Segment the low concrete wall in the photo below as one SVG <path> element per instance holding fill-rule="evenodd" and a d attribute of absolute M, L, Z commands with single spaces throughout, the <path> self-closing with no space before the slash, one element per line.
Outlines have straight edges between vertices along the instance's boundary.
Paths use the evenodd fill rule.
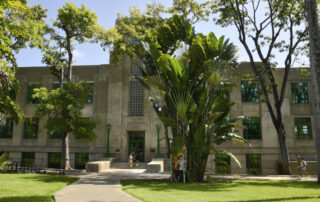
<path fill-rule="evenodd" d="M 307 163 L 307 170 L 309 175 L 317 175 L 317 161 L 306 161 Z M 293 175 L 297 175 L 299 174 L 297 170 L 297 161 L 289 161 L 290 165 L 291 171 Z"/>
<path fill-rule="evenodd" d="M 110 169 L 111 165 L 114 160 L 114 158 L 106 158 L 108 159 L 104 159 L 99 161 L 88 162 L 86 165 L 86 172 L 99 172 L 104 171 Z"/>
<path fill-rule="evenodd" d="M 155 173 L 164 172 L 164 159 L 160 158 L 154 158 L 156 159 L 151 159 L 153 160 L 149 163 L 147 165 L 146 173 Z"/>

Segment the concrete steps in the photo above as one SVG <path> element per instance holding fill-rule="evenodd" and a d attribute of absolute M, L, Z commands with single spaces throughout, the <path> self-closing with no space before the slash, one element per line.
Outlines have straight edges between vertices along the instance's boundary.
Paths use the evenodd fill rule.
<path fill-rule="evenodd" d="M 114 162 L 112 163 L 110 168 L 113 169 L 129 169 L 129 165 L 128 162 Z M 139 163 L 139 166 L 134 166 L 134 164 L 132 168 L 137 169 L 146 169 L 147 167 L 147 163 Z"/>

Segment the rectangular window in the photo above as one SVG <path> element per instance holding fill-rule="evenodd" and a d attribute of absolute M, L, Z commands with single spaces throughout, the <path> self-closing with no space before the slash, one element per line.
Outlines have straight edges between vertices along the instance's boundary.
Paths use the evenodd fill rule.
<path fill-rule="evenodd" d="M 295 126 L 294 129 L 297 141 L 298 140 L 312 140 L 312 135 L 311 118 L 309 117 L 296 117 L 298 118 L 294 118 L 294 122 Z"/>
<path fill-rule="evenodd" d="M 13 120 L 11 119 L 7 119 L 5 125 L 0 125 L 0 138 L 12 138 L 13 130 Z"/>
<path fill-rule="evenodd" d="M 245 117 L 243 121 L 243 125 L 245 126 L 243 133 L 244 133 L 244 138 L 247 139 L 261 139 L 261 126 L 260 117 Z"/>
<path fill-rule="evenodd" d="M 34 83 L 32 84 L 28 84 L 27 93 L 27 98 L 26 103 L 29 104 L 38 104 L 38 100 L 33 98 L 32 99 L 33 92 L 34 94 L 33 90 L 36 88 L 40 88 L 40 85 L 42 85 L 38 83 Z"/>
<path fill-rule="evenodd" d="M 247 154 L 246 157 L 246 162 L 247 174 L 256 175 L 261 175 L 262 171 L 261 173 L 261 155 L 259 154 Z"/>
<path fill-rule="evenodd" d="M 58 83 L 53 83 L 52 86 L 52 90 L 55 90 L 59 88 L 60 86 L 60 84 Z"/>
<path fill-rule="evenodd" d="M 259 102 L 259 95 L 258 90 L 259 92 L 259 86 L 257 82 L 253 80 L 241 80 L 241 90 L 242 102 Z"/>
<path fill-rule="evenodd" d="M 229 174 L 231 173 L 231 169 L 230 156 L 226 154 L 216 154 L 215 156 L 215 160 L 216 174 Z"/>
<path fill-rule="evenodd" d="M 85 86 L 88 87 L 87 93 L 86 95 L 86 99 L 85 103 L 88 104 L 93 104 L 94 92 L 94 83 L 85 83 Z"/>
<path fill-rule="evenodd" d="M 60 118 L 50 118 L 49 121 L 48 129 L 49 131 L 49 138 L 56 139 L 61 139 L 63 136 L 64 127 L 64 123 L 62 119 Z"/>
<path fill-rule="evenodd" d="M 292 103 L 295 104 L 307 104 L 308 102 L 308 87 L 307 82 L 298 82 L 296 83 L 291 83 L 292 97 Z"/>
<path fill-rule="evenodd" d="M 61 153 L 48 153 L 48 168 L 53 168 L 60 169 L 61 167 Z"/>
<path fill-rule="evenodd" d="M 33 152 L 22 152 L 22 162 L 23 166 L 28 167 L 32 167 L 33 163 L 34 165 L 35 157 L 35 153 Z"/>
<path fill-rule="evenodd" d="M 226 99 L 230 100 L 230 91 L 227 89 L 223 89 L 219 88 L 215 91 L 215 95 L 217 96 L 221 96 L 225 98 Z"/>
<path fill-rule="evenodd" d="M 133 78 L 132 79 L 130 82 L 130 92 L 129 111 L 130 109 L 129 115 L 132 116 L 143 116 L 144 114 L 144 88 L 142 84 L 137 79 Z M 140 65 L 139 62 L 135 62 L 138 64 L 132 64 L 131 69 L 131 75 L 134 77 L 138 77 L 142 76 L 142 72 L 140 68 L 135 65 Z"/>
<path fill-rule="evenodd" d="M 26 118 L 24 124 L 24 133 L 23 138 L 37 138 L 38 134 L 39 120 L 38 118 Z"/>
<path fill-rule="evenodd" d="M 78 169 L 85 169 L 85 165 L 89 160 L 89 154 L 87 153 L 75 153 L 75 168 Z"/>

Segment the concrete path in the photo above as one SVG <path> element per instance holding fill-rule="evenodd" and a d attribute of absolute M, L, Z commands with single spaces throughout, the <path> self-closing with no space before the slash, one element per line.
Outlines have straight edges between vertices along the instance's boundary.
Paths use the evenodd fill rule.
<path fill-rule="evenodd" d="M 169 174 L 156 174 L 144 173 L 145 169 L 111 169 L 105 172 L 97 173 L 87 173 L 79 175 L 80 180 L 68 186 L 54 194 L 55 201 L 58 202 L 123 202 L 136 202 L 141 201 L 121 190 L 120 180 L 125 179 L 162 179 L 171 177 Z"/>

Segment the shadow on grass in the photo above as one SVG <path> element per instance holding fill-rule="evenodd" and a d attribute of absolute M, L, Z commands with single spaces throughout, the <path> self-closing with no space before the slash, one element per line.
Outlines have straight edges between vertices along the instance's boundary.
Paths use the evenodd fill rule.
<path fill-rule="evenodd" d="M 250 186 L 257 187 L 261 186 L 261 188 L 268 186 L 273 187 L 285 187 L 309 189 L 320 189 L 320 185 L 315 182 L 303 181 L 259 181 L 239 180 L 235 180 L 229 183 L 223 183 L 219 182 L 213 183 L 176 183 L 168 181 L 160 180 L 120 180 L 124 190 L 128 187 L 128 189 L 147 189 L 157 191 L 176 190 L 189 191 L 212 192 L 227 191 L 232 188 L 236 187 L 245 186 Z"/>
<path fill-rule="evenodd" d="M 78 180 L 79 178 L 71 176 L 59 175 L 47 174 L 29 175 L 27 174 L 21 177 L 24 179 L 35 181 L 39 181 L 47 183 L 54 183 L 56 182 L 61 183 L 65 183 L 70 184 Z"/>
<path fill-rule="evenodd" d="M 45 196 L 18 196 L 20 197 L 16 196 L 12 196 L 14 197 L 4 197 L 0 198 L 0 202 L 50 202 L 54 201 L 53 197 Z"/>
<path fill-rule="evenodd" d="M 320 197 L 313 197 L 309 196 L 311 197 L 296 197 L 280 198 L 271 198 L 267 199 L 253 200 L 248 200 L 232 201 L 235 202 L 254 202 L 269 201 L 267 202 L 272 201 L 293 201 L 297 200 L 302 201 L 309 199 L 319 199 L 320 201 Z"/>

